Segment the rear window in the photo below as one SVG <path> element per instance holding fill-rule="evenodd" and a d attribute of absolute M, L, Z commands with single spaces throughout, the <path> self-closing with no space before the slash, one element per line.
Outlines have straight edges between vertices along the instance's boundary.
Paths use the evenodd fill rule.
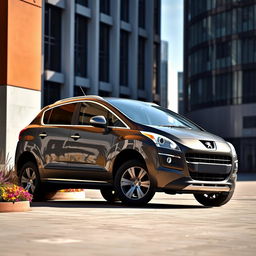
<path fill-rule="evenodd" d="M 49 110 L 44 113 L 44 117 L 43 120 L 44 124 L 67 125 L 71 125 L 72 121 L 72 117 L 75 110 L 76 104 L 66 104 Z"/>

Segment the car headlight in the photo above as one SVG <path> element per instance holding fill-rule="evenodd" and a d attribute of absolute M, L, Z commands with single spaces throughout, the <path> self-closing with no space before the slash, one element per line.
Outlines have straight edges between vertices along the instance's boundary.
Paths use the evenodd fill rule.
<path fill-rule="evenodd" d="M 141 132 L 143 135 L 149 138 L 155 143 L 157 147 L 165 148 L 174 150 L 181 151 L 179 147 L 175 142 L 168 138 L 164 136 L 151 132 L 143 132 L 145 131 Z"/>
<path fill-rule="evenodd" d="M 229 146 L 231 150 L 233 158 L 234 157 L 238 156 L 237 155 L 236 151 L 234 147 L 231 143 L 227 142 L 227 143 Z"/>

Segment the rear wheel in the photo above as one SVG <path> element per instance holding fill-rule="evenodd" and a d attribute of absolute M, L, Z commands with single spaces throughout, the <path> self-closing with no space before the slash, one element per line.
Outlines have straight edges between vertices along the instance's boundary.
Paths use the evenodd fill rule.
<path fill-rule="evenodd" d="M 117 193 L 114 189 L 110 188 L 104 188 L 100 190 L 101 194 L 105 200 L 111 203 L 113 203 L 119 201 L 119 199 Z"/>
<path fill-rule="evenodd" d="M 43 196 L 41 192 L 41 187 L 40 176 L 36 165 L 32 162 L 27 162 L 22 166 L 19 177 L 19 181 L 21 186 L 26 189 L 29 193 L 33 195 L 33 200 L 39 200 L 43 198 Z"/>
<path fill-rule="evenodd" d="M 124 204 L 134 206 L 139 206 L 147 204 L 153 197 L 155 193 L 155 185 L 154 181 L 151 177 L 146 168 L 144 164 L 137 160 L 131 160 L 122 165 L 118 170 L 115 179 L 115 188 L 117 192 L 120 199 Z"/>
<path fill-rule="evenodd" d="M 215 193 L 199 194 L 194 194 L 195 199 L 201 204 L 205 206 L 216 207 L 221 206 L 227 203 L 232 197 L 234 192 L 234 188 L 230 190 L 230 192 Z"/>

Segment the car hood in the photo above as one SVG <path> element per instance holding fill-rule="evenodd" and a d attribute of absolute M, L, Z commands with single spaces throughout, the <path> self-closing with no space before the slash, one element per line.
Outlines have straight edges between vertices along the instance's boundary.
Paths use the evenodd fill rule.
<path fill-rule="evenodd" d="M 205 131 L 191 129 L 183 128 L 168 127 L 154 126 L 149 126 L 151 127 L 162 132 L 166 133 L 166 136 L 183 145 L 192 149 L 203 150 L 207 149 L 206 148 L 204 144 L 200 141 L 214 141 L 216 145 L 215 151 L 216 150 L 223 152 L 230 152 L 230 148 L 225 140 L 220 137 Z"/>
<path fill-rule="evenodd" d="M 192 129 L 182 128 L 168 127 L 154 126 L 150 126 L 156 129 L 169 134 L 177 138 L 178 140 L 183 139 L 194 139 L 201 140 L 220 141 L 224 141 L 221 137 L 217 136 L 205 131 L 196 130 Z"/>

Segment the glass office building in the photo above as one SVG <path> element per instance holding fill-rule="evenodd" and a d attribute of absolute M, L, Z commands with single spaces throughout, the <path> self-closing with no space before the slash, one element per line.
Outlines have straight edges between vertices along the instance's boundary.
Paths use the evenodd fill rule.
<path fill-rule="evenodd" d="M 153 101 L 160 104 L 166 102 L 166 92 L 161 97 L 160 80 L 160 42 L 160 32 L 161 0 L 78 0 L 74 1 L 64 0 L 45 0 L 43 4 L 43 32 L 44 38 L 43 43 L 44 69 L 42 91 L 42 104 L 47 105 L 61 98 L 82 95 L 83 91 L 87 94 L 91 94 L 138 99 L 146 101 Z"/>
<path fill-rule="evenodd" d="M 256 68 L 256 0 L 185 0 L 184 11 L 184 98 L 186 115 L 210 131 L 220 135 L 234 144 L 238 152 L 240 163 L 240 170 L 248 172 L 256 171 Z"/>

